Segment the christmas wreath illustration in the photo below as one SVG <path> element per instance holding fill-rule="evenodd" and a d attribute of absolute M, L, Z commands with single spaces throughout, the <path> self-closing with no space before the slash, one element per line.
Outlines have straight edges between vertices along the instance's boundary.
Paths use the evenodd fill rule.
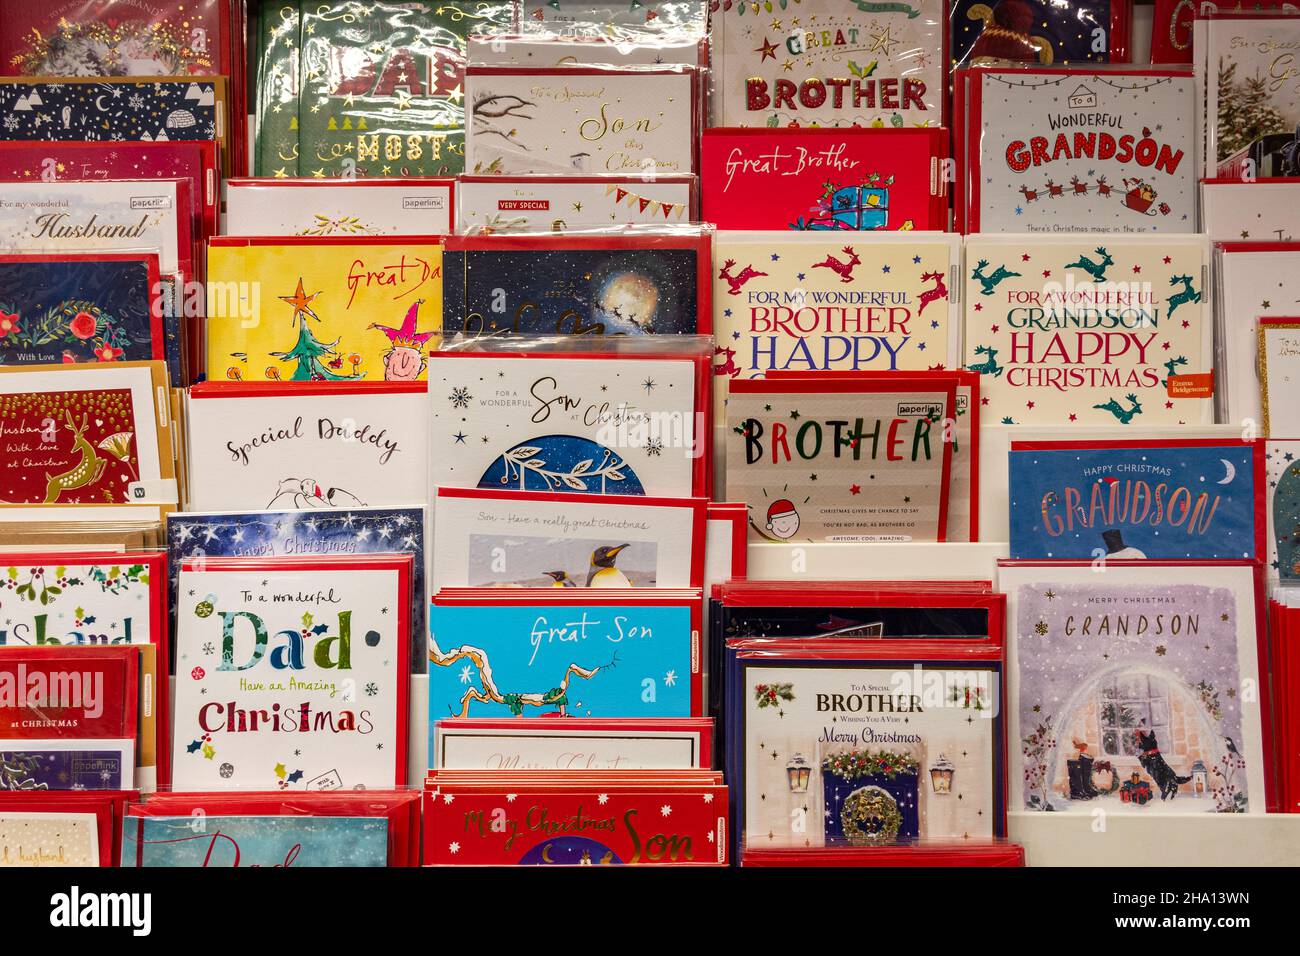
<path fill-rule="evenodd" d="M 893 797 L 885 791 L 875 786 L 868 786 L 853 792 L 845 801 L 840 812 L 844 835 L 850 845 L 860 846 L 885 844 L 895 842 L 902 823 L 902 816 Z"/>

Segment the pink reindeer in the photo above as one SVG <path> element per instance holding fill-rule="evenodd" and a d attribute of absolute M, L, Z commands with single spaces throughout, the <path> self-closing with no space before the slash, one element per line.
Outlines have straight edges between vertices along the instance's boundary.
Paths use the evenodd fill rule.
<path fill-rule="evenodd" d="M 921 276 L 921 282 L 935 282 L 935 287 L 923 290 L 918 297 L 919 304 L 917 312 L 918 317 L 922 314 L 926 305 L 933 301 L 948 298 L 948 291 L 944 282 L 943 272 L 928 272 Z"/>

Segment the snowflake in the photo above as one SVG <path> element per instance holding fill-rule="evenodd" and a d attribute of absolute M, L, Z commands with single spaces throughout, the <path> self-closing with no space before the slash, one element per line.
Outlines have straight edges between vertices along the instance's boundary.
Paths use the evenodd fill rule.
<path fill-rule="evenodd" d="M 1044 621 L 1040 620 L 1034 627 L 1035 632 L 1040 636 L 1046 636 L 1049 630 L 1048 624 Z"/>
<path fill-rule="evenodd" d="M 703 796 L 705 803 L 711 803 L 714 795 L 706 792 Z"/>
<path fill-rule="evenodd" d="M 128 104 L 132 111 L 137 111 L 143 109 L 145 102 L 144 97 L 137 93 L 131 96 L 128 100 Z"/>
<path fill-rule="evenodd" d="M 675 670 L 669 670 L 666 674 L 664 680 L 665 685 L 671 687 L 676 685 L 677 677 Z"/>
<path fill-rule="evenodd" d="M 599 804 L 603 805 L 607 803 L 609 799 L 608 795 L 603 793 L 598 795 L 597 799 Z"/>
<path fill-rule="evenodd" d="M 444 803 L 447 804 L 451 804 L 454 800 L 454 794 L 448 793 L 443 795 Z"/>
<path fill-rule="evenodd" d="M 506 799 L 509 804 L 515 801 L 517 797 L 517 795 L 513 793 L 506 794 Z"/>
<path fill-rule="evenodd" d="M 11 113 L 10 115 L 6 116 L 3 122 L 5 129 L 12 131 L 16 129 L 19 125 L 19 120 L 17 116 Z"/>
<path fill-rule="evenodd" d="M 211 655 L 215 653 L 215 646 L 213 642 L 209 641 L 204 643 L 202 647 L 202 652 L 206 655 Z"/>
<path fill-rule="evenodd" d="M 648 439 L 646 446 L 646 451 L 649 456 L 660 456 L 663 447 L 663 443 L 659 438 Z"/>
<path fill-rule="evenodd" d="M 660 811 L 662 816 L 667 817 L 671 815 L 672 809 L 670 805 L 666 804 L 662 806 Z"/>
<path fill-rule="evenodd" d="M 467 408 L 472 398 L 467 387 L 454 387 L 449 398 L 453 407 L 463 409 Z"/>
<path fill-rule="evenodd" d="M 457 854 L 460 848 L 460 843 L 452 841 L 449 845 L 449 850 L 451 854 Z"/>
<path fill-rule="evenodd" d="M 374 682 L 368 682 L 363 689 L 368 696 L 376 696 L 378 692 L 378 685 Z"/>

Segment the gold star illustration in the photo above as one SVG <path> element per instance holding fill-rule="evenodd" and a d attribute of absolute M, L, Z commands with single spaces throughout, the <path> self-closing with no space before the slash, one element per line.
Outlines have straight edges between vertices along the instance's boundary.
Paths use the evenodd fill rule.
<path fill-rule="evenodd" d="M 783 64 L 783 70 L 788 72 L 792 71 L 794 64 L 793 60 L 787 58 Z"/>
<path fill-rule="evenodd" d="M 281 168 L 274 171 L 274 178 L 280 179 L 289 178 L 285 167 L 281 167 Z"/>
<path fill-rule="evenodd" d="M 312 173 L 313 177 L 316 178 L 321 179 L 325 178 L 325 171 L 323 166 Z"/>
<path fill-rule="evenodd" d="M 872 45 L 868 48 L 868 52 L 880 52 L 888 56 L 892 54 L 892 48 L 899 42 L 892 35 L 892 27 L 887 24 L 882 27 L 875 28 L 871 34 Z"/>

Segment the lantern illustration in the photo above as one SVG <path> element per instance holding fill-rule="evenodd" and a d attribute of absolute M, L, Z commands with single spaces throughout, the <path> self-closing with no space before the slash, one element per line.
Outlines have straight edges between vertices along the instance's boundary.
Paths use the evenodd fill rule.
<path fill-rule="evenodd" d="M 789 790 L 793 793 L 808 793 L 811 772 L 811 767 L 805 758 L 797 752 L 787 765 L 786 769 L 788 780 Z"/>
<path fill-rule="evenodd" d="M 1203 761 L 1198 758 L 1191 767 L 1191 777 L 1192 795 L 1198 797 L 1206 796 L 1209 792 L 1209 776 L 1208 769 Z"/>
<path fill-rule="evenodd" d="M 940 754 L 938 761 L 930 767 L 930 771 L 933 792 L 937 794 L 950 794 L 952 790 L 952 784 L 955 768 L 945 755 Z"/>

